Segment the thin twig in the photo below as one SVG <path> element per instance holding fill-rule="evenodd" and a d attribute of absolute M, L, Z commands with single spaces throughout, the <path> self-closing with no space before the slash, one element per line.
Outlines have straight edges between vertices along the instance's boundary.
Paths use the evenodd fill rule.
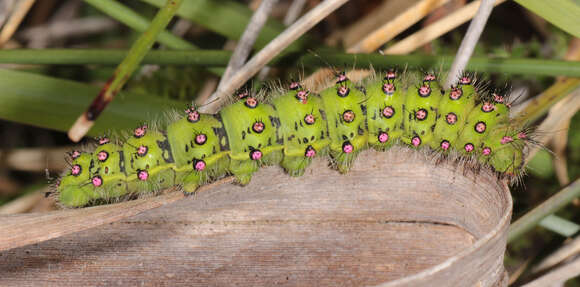
<path fill-rule="evenodd" d="M 295 22 L 302 12 L 304 6 L 306 2 L 306 0 L 294 0 L 291 4 L 285 17 L 283 21 L 283 23 L 286 27 L 290 25 Z M 264 66 L 261 70 L 258 75 L 258 80 L 262 81 L 267 77 L 271 69 L 269 66 Z"/>
<path fill-rule="evenodd" d="M 464 71 L 467 64 L 484 29 L 496 1 L 494 0 L 482 0 L 481 4 L 474 18 L 471 22 L 467 31 L 463 39 L 450 70 L 444 88 L 447 89 L 456 84 L 459 79 L 460 74 Z"/>
<path fill-rule="evenodd" d="M 397 35 L 409 27 L 414 24 L 434 10 L 450 0 L 421 0 L 398 15 L 394 18 L 382 18 L 387 21 L 375 30 L 369 33 L 361 40 L 347 49 L 347 52 L 352 53 L 368 53 L 375 50 L 385 43 L 389 41 Z"/>
<path fill-rule="evenodd" d="M 21 37 L 32 43 L 28 45 L 28 47 L 38 49 L 46 47 L 47 43 L 72 37 L 85 36 L 92 34 L 101 33 L 112 29 L 118 26 L 117 22 L 105 17 L 84 17 L 86 18 L 68 19 L 59 21 L 55 21 L 45 25 L 30 28 L 18 33 L 17 37 Z"/>
<path fill-rule="evenodd" d="M 237 73 L 244 64 L 254 45 L 259 33 L 266 22 L 271 11 L 277 0 L 263 0 L 251 18 L 235 49 L 226 69 L 218 85 L 218 90 L 222 89 L 226 85 L 233 74 Z"/>
<path fill-rule="evenodd" d="M 564 123 L 573 117 L 580 108 L 580 88 L 578 88 L 565 98 L 561 100 L 552 107 L 549 112 L 548 115 L 536 129 L 541 132 L 535 136 L 535 141 L 539 143 L 539 144 L 531 148 L 526 157 L 526 164 L 530 161 L 539 150 L 548 143 L 551 138 L 556 134 L 554 133 L 540 133 L 543 131 L 554 131 Z"/>
<path fill-rule="evenodd" d="M 384 50 L 383 51 L 384 54 L 405 54 L 409 53 L 455 28 L 474 17 L 480 4 L 480 1 L 474 1 L 457 10 L 451 14 L 409 36 Z M 507 0 L 496 0 L 495 5 L 499 5 Z"/>
<path fill-rule="evenodd" d="M 575 259 L 571 262 L 566 264 L 551 271 L 537 279 L 527 284 L 523 285 L 523 287 L 534 287 L 555 286 L 559 286 L 559 284 L 562 284 L 569 279 L 578 276 L 580 273 L 580 257 Z"/>
<path fill-rule="evenodd" d="M 542 261 L 532 268 L 532 272 L 536 273 L 541 272 L 556 265 L 565 260 L 579 253 L 580 253 L 580 235 L 575 237 L 571 242 L 565 243 L 558 249 L 546 257 Z"/>
<path fill-rule="evenodd" d="M 302 17 L 295 23 L 274 39 L 257 54 L 244 65 L 240 72 L 231 77 L 229 83 L 222 88 L 217 90 L 208 100 L 205 106 L 202 106 L 200 110 L 207 113 L 216 113 L 226 98 L 244 83 L 284 49 L 328 15 L 348 1 L 349 0 L 328 0 L 321 3 Z"/>
<path fill-rule="evenodd" d="M 11 15 L 6 24 L 5 24 L 0 32 L 0 47 L 2 47 L 12 36 L 32 6 L 35 2 L 35 0 L 24 0 L 20 1 L 19 5 L 13 10 Z"/>
<path fill-rule="evenodd" d="M 560 209 L 580 195 L 580 179 L 578 179 L 561 190 L 514 222 L 509 228 L 507 241 L 508 243 L 512 242 L 519 237 L 536 226 L 542 219 L 551 214 L 552 214 Z"/>
<path fill-rule="evenodd" d="M 294 0 L 289 7 L 287 12 L 283 21 L 284 26 L 288 26 L 294 23 L 298 18 L 302 12 L 303 9 L 306 2 L 306 0 Z"/>
<path fill-rule="evenodd" d="M 89 131 L 100 114 L 113 99 L 129 79 L 144 57 L 151 48 L 157 37 L 165 28 L 177 11 L 183 0 L 168 0 L 165 6 L 159 10 L 148 29 L 142 34 L 132 46 L 128 54 L 125 58 L 119 65 L 112 76 L 92 103 L 84 113 L 80 115 L 68 132 L 68 136 L 72 141 L 77 142 Z"/>

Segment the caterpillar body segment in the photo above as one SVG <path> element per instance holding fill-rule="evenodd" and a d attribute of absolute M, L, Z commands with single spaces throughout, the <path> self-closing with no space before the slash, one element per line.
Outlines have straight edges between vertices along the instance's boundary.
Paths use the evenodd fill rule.
<path fill-rule="evenodd" d="M 97 194 L 94 191 L 90 176 L 90 167 L 93 159 L 92 153 L 76 151 L 70 152 L 72 161 L 70 165 L 71 167 L 66 175 L 62 177 L 57 186 L 57 190 L 59 193 L 59 202 L 65 206 L 73 207 L 84 206 L 88 204 L 89 202 L 98 198 Z"/>
<path fill-rule="evenodd" d="M 176 182 L 182 183 L 185 192 L 191 192 L 196 191 L 197 187 L 226 172 L 229 165 L 229 147 L 227 137 L 222 122 L 211 115 L 202 114 L 192 108 L 186 110 L 186 116 L 170 124 L 167 128 L 167 136 L 168 140 L 171 144 L 171 151 L 175 162 Z"/>
<path fill-rule="evenodd" d="M 434 74 L 426 74 L 423 79 L 422 83 L 416 88 L 411 87 L 407 90 L 406 97 L 406 101 L 404 106 L 405 114 L 405 131 L 403 135 L 403 142 L 414 147 L 428 146 L 433 142 L 435 125 L 438 114 L 438 107 L 444 92 L 441 89 Z"/>
<path fill-rule="evenodd" d="M 283 158 L 280 164 L 290 176 L 300 176 L 315 156 L 326 155 L 330 142 L 327 124 L 322 102 L 319 96 L 311 94 L 297 83 L 291 83 L 291 89 L 284 96 L 280 96 L 273 99 L 273 104 L 278 115 L 284 115 L 283 117 L 279 117 L 280 121 L 279 133 L 283 136 Z"/>
<path fill-rule="evenodd" d="M 144 125 L 135 129 L 133 135 L 129 137 L 123 145 L 123 155 L 125 159 L 125 171 L 127 175 L 127 180 L 128 189 L 132 191 L 138 191 L 142 193 L 146 193 L 165 188 L 175 185 L 175 166 L 167 138 L 161 132 L 153 130 L 148 130 L 148 126 Z M 103 177 L 104 183 L 109 184 L 109 178 Z"/>
<path fill-rule="evenodd" d="M 446 153 L 453 149 L 457 149 L 457 138 L 462 131 L 466 120 L 468 116 L 476 104 L 477 94 L 470 80 L 464 79 L 466 81 L 453 88 L 443 95 L 439 104 L 438 115 L 436 122 L 434 133 L 434 138 L 430 145 L 432 149 L 442 151 Z"/>
<path fill-rule="evenodd" d="M 224 108 L 220 113 L 227 134 L 230 150 L 229 156 L 230 160 L 229 170 L 237 179 L 242 184 L 247 184 L 251 179 L 252 174 L 258 170 L 260 166 L 278 164 L 282 159 L 282 154 L 283 142 L 282 135 L 278 132 L 280 124 L 278 115 L 270 104 L 264 103 L 259 103 L 256 98 L 250 96 L 246 96 L 239 101 Z"/>
<path fill-rule="evenodd" d="M 403 133 L 403 128 L 404 113 L 403 108 L 405 101 L 405 96 L 401 81 L 397 77 L 395 71 L 389 71 L 382 80 L 372 82 L 367 85 L 367 101 L 366 99 L 367 116 L 368 144 L 378 150 L 386 150 L 400 139 Z"/>
<path fill-rule="evenodd" d="M 386 150 L 398 141 L 416 148 L 426 147 L 446 153 L 456 149 L 462 156 L 490 167 L 502 175 L 517 176 L 522 172 L 524 147 L 531 140 L 521 127 L 513 126 L 509 118 L 509 106 L 501 95 L 477 90 L 469 77 L 463 77 L 458 85 L 448 91 L 443 91 L 432 74 L 426 74 L 418 85 L 405 85 L 394 71 L 388 71 L 383 78 L 368 81 L 361 90 L 343 74 L 338 75 L 337 82 L 317 95 L 304 89 L 297 83 L 292 83 L 288 91 L 267 103 L 259 101 L 247 93 L 242 93 L 238 101 L 222 109 L 218 115 L 201 114 L 194 108 L 188 108 L 180 118 L 172 122 L 163 130 L 149 129 L 147 125 L 138 127 L 122 144 L 113 143 L 107 138 L 101 138 L 93 152 L 71 152 L 71 167 L 57 184 L 57 193 L 61 204 L 67 207 L 80 207 L 151 192 L 179 184 L 185 192 L 194 192 L 199 186 L 228 174 L 234 175 L 239 183 L 246 184 L 261 166 L 279 164 L 292 176 L 301 176 L 314 157 L 329 154 L 339 172 L 347 172 L 357 154 L 369 146 L 379 150 Z"/>
<path fill-rule="evenodd" d="M 123 156 L 122 147 L 112 142 L 107 141 L 98 146 L 92 154 L 92 159 L 89 172 L 91 176 L 90 179 L 91 184 L 86 186 L 93 189 L 90 193 L 94 199 L 110 194 L 114 197 L 119 197 L 128 193 L 127 179 L 125 172 L 125 161 Z"/>
<path fill-rule="evenodd" d="M 366 97 L 363 92 L 357 89 L 354 85 L 344 74 L 340 74 L 335 85 L 321 92 L 322 101 L 327 120 L 327 124 L 330 140 L 330 154 L 340 172 L 347 172 L 358 153 L 366 147 L 368 138 L 368 134 L 366 126 Z"/>

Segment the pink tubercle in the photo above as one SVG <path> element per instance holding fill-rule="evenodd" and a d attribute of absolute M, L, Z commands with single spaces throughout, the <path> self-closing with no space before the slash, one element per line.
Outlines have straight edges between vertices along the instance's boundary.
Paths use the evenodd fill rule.
<path fill-rule="evenodd" d="M 464 148 L 466 152 L 470 153 L 471 152 L 474 150 L 474 145 L 470 143 L 466 143 L 468 144 L 465 144 Z"/>
<path fill-rule="evenodd" d="M 384 93 L 387 95 L 393 95 L 396 89 L 395 85 L 392 83 L 385 83 L 382 88 Z"/>
<path fill-rule="evenodd" d="M 78 176 L 81 172 L 82 169 L 80 165 L 76 164 L 71 167 L 71 174 L 74 176 Z"/>
<path fill-rule="evenodd" d="M 414 136 L 411 140 L 412 145 L 416 147 L 417 147 L 421 144 L 421 140 L 419 136 Z"/>
<path fill-rule="evenodd" d="M 106 161 L 109 155 L 108 152 L 104 151 L 100 151 L 97 155 L 97 159 L 102 162 Z"/>
<path fill-rule="evenodd" d="M 250 159 L 253 160 L 259 160 L 261 159 L 263 155 L 261 151 L 259 150 L 254 150 L 250 152 Z"/>
<path fill-rule="evenodd" d="M 343 73 L 341 73 L 341 74 L 337 76 L 337 83 L 341 83 L 346 81 L 348 80 L 347 76 Z"/>
<path fill-rule="evenodd" d="M 148 172 L 145 170 L 141 170 L 139 171 L 138 171 L 137 175 L 139 180 L 144 181 L 148 180 L 149 176 Z"/>
<path fill-rule="evenodd" d="M 305 153 L 305 157 L 312 158 L 316 155 L 316 151 L 312 146 L 308 146 L 306 149 Z"/>
<path fill-rule="evenodd" d="M 475 127 L 474 128 L 476 132 L 482 134 L 480 133 L 484 133 L 486 129 L 486 125 L 485 123 L 480 121 L 481 122 L 476 123 Z"/>
<path fill-rule="evenodd" d="M 451 112 L 446 115 L 446 122 L 451 125 L 455 124 L 457 121 L 457 115 Z"/>
<path fill-rule="evenodd" d="M 418 92 L 421 97 L 425 97 L 429 96 L 431 92 L 431 88 L 430 87 L 426 85 L 422 85 L 419 89 Z"/>
<path fill-rule="evenodd" d="M 196 144 L 201 145 L 205 144 L 207 140 L 207 136 L 204 134 L 198 134 L 197 136 L 196 134 L 195 140 Z"/>
<path fill-rule="evenodd" d="M 148 148 L 149 147 L 142 145 L 137 148 L 137 153 L 139 156 L 143 156 L 147 154 L 148 150 Z"/>
<path fill-rule="evenodd" d="M 490 112 L 494 110 L 495 106 L 494 104 L 489 102 L 484 102 L 486 103 L 483 103 L 481 110 L 485 112 Z"/>
<path fill-rule="evenodd" d="M 493 94 L 494 102 L 499 103 L 504 103 L 504 97 L 495 93 Z"/>
<path fill-rule="evenodd" d="M 292 90 L 296 90 L 300 88 L 301 88 L 301 86 L 299 82 L 294 81 L 290 83 L 289 88 Z"/>
<path fill-rule="evenodd" d="M 96 176 L 91 179 L 93 186 L 98 187 L 102 186 L 103 182 L 102 178 L 100 176 Z"/>
<path fill-rule="evenodd" d="M 384 143 L 388 141 L 389 137 L 387 132 L 380 132 L 378 136 L 378 140 L 380 143 Z"/>
<path fill-rule="evenodd" d="M 311 125 L 315 123 L 315 119 L 314 115 L 310 114 L 307 114 L 304 118 L 304 122 L 309 125 Z"/>
<path fill-rule="evenodd" d="M 420 109 L 416 111 L 415 114 L 416 119 L 421 121 L 426 119 L 428 112 L 424 109 Z"/>
<path fill-rule="evenodd" d="M 424 81 L 432 81 L 436 80 L 436 76 L 433 74 L 426 74 L 424 78 Z"/>
<path fill-rule="evenodd" d="M 142 125 L 144 126 L 139 127 L 134 130 L 134 136 L 138 138 L 139 138 L 143 137 L 146 133 L 148 126 L 146 125 Z"/>
<path fill-rule="evenodd" d="M 248 97 L 245 102 L 245 105 L 249 108 L 253 108 L 257 107 L 258 103 L 257 99 L 256 99 L 253 97 Z"/>
<path fill-rule="evenodd" d="M 248 97 L 250 95 L 249 91 L 245 90 L 238 92 L 237 96 L 238 96 L 239 99 L 242 99 Z"/>
<path fill-rule="evenodd" d="M 103 145 L 109 143 L 110 141 L 111 140 L 107 137 L 103 137 L 98 139 L 98 143 L 99 145 Z"/>
<path fill-rule="evenodd" d="M 344 114 L 342 116 L 344 121 L 348 123 L 353 122 L 355 118 L 355 113 L 353 111 L 349 110 L 346 111 L 342 113 Z"/>
<path fill-rule="evenodd" d="M 206 167 L 206 163 L 202 160 L 195 160 L 194 163 L 194 167 L 196 171 L 201 171 L 205 169 Z"/>
<path fill-rule="evenodd" d="M 350 153 L 354 151 L 354 146 L 349 142 L 344 142 L 342 148 L 343 152 L 346 153 Z"/>
<path fill-rule="evenodd" d="M 513 142 L 513 138 L 510 136 L 505 136 L 501 139 L 500 143 L 503 144 L 505 144 Z"/>
<path fill-rule="evenodd" d="M 489 147 L 484 147 L 482 150 L 482 154 L 486 156 L 490 155 L 491 153 L 491 148 Z"/>
<path fill-rule="evenodd" d="M 519 139 L 525 139 L 527 138 L 527 134 L 524 132 L 519 132 L 517 136 Z"/>
<path fill-rule="evenodd" d="M 460 83 L 464 85 L 468 85 L 471 84 L 471 78 L 467 77 L 468 76 L 463 76 L 462 78 L 461 76 Z"/>
<path fill-rule="evenodd" d="M 345 97 L 348 96 L 349 92 L 350 91 L 348 87 L 344 86 L 339 86 L 341 87 L 338 87 L 337 91 L 337 95 L 341 97 Z"/>
<path fill-rule="evenodd" d="M 73 160 L 79 158 L 81 156 L 81 152 L 77 150 L 73 150 L 71 153 L 71 157 Z"/>
<path fill-rule="evenodd" d="M 387 72 L 385 76 L 385 79 L 391 80 L 396 78 L 396 72 L 392 70 L 391 70 Z"/>
<path fill-rule="evenodd" d="M 302 104 L 307 104 L 308 101 L 309 91 L 305 90 L 301 90 L 297 92 L 296 97 Z"/>
<path fill-rule="evenodd" d="M 257 122 L 255 122 L 252 126 L 252 130 L 257 133 L 261 133 L 263 132 L 265 128 L 265 124 L 263 122 L 259 121 Z"/>
<path fill-rule="evenodd" d="M 453 87 L 449 95 L 450 99 L 454 100 L 458 100 L 463 94 L 463 92 L 461 88 L 455 87 Z"/>
<path fill-rule="evenodd" d="M 385 118 L 390 118 L 394 115 L 395 111 L 394 110 L 391 106 L 388 106 L 383 109 L 382 113 Z"/>
<path fill-rule="evenodd" d="M 187 120 L 192 123 L 198 122 L 200 118 L 200 113 L 197 111 L 192 111 L 188 113 L 187 114 Z"/>
<path fill-rule="evenodd" d="M 451 146 L 449 141 L 445 140 L 443 140 L 440 145 L 442 149 L 446 151 L 447 150 L 451 147 L 449 146 Z"/>

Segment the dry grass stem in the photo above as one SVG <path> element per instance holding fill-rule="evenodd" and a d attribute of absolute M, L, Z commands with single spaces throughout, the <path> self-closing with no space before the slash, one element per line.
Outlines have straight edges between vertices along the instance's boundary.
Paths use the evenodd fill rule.
<path fill-rule="evenodd" d="M 214 113 L 218 111 L 225 99 L 254 75 L 271 60 L 294 41 L 319 22 L 349 0 L 329 0 L 321 3 L 306 14 L 272 41 L 244 65 L 240 72 L 233 75 L 227 84 L 222 88 L 217 90 L 200 109 L 201 112 L 210 113 Z"/>
<path fill-rule="evenodd" d="M 367 35 L 363 39 L 348 48 L 346 52 L 353 53 L 369 53 L 377 49 L 382 45 L 392 39 L 397 35 L 405 30 L 417 22 L 437 8 L 450 1 L 448 0 L 421 0 L 397 14 L 394 18 L 386 17 L 378 13 L 374 13 L 365 19 L 365 21 L 377 21 L 372 18 L 377 18 L 384 22 L 386 22 L 375 30 L 365 34 L 358 34 L 361 35 Z M 392 5 L 399 4 L 392 1 L 387 1 L 384 5 Z"/>
<path fill-rule="evenodd" d="M 47 213 L 33 213 L 18 215 L 10 215 L 0 216 L 0 251 L 40 242 L 59 237 L 64 235 L 78 232 L 106 224 L 118 221 L 141 213 L 145 211 L 171 203 L 184 198 L 183 193 L 175 188 L 172 188 L 162 192 L 162 195 L 151 198 L 147 197 L 140 199 L 113 204 L 85 208 L 61 210 Z M 200 187 L 195 193 L 200 193 L 214 188 L 217 186 L 234 182 L 233 177 L 227 177 L 211 184 Z"/>
<path fill-rule="evenodd" d="M 391 46 L 383 51 L 384 54 L 406 54 L 413 51 L 466 22 L 474 17 L 481 3 L 480 1 L 475 1 L 457 10 L 453 13 L 434 23 L 422 29 Z M 504 0 L 496 0 L 494 5 L 498 5 L 506 1 Z"/>
<path fill-rule="evenodd" d="M 0 206 L 0 215 L 12 214 L 23 213 L 28 211 L 32 209 L 38 202 L 44 198 L 43 193 L 39 192 L 33 192 L 22 196 L 7 203 Z"/>
<path fill-rule="evenodd" d="M 118 24 L 114 21 L 108 18 L 100 17 L 88 17 L 86 18 L 74 19 L 52 22 L 48 24 L 37 27 L 32 27 L 17 34 L 26 40 L 32 42 L 27 46 L 30 48 L 42 48 L 56 41 L 73 37 L 85 37 L 92 34 L 97 34 L 114 29 Z"/>
<path fill-rule="evenodd" d="M 580 256 L 574 260 L 555 269 L 533 281 L 522 286 L 525 287 L 535 287 L 556 286 L 560 286 L 557 284 L 562 284 L 569 279 L 578 276 L 580 273 Z"/>
<path fill-rule="evenodd" d="M 563 246 L 543 259 L 542 261 L 532 268 L 532 272 L 536 273 L 541 272 L 550 268 L 580 253 L 580 236 L 576 236 L 574 239 L 567 243 L 563 244 Z"/>
<path fill-rule="evenodd" d="M 537 128 L 538 134 L 535 139 L 541 145 L 532 147 L 526 157 L 526 165 L 541 148 L 547 144 L 554 135 L 554 133 L 549 131 L 554 131 L 564 123 L 573 117 L 578 110 L 580 110 L 580 87 L 565 98 L 561 100 L 552 107 L 548 113 L 548 115 Z"/>
<path fill-rule="evenodd" d="M 240 39 L 229 61 L 225 71 L 218 85 L 218 90 L 223 89 L 224 85 L 226 85 L 233 74 L 237 73 L 244 64 L 253 47 L 254 43 L 267 20 L 270 13 L 273 7 L 277 2 L 277 0 L 263 0 L 254 13 Z"/>
<path fill-rule="evenodd" d="M 459 79 L 460 75 L 464 71 L 467 64 L 484 29 L 495 3 L 495 0 L 482 0 L 476 15 L 471 22 L 463 39 L 450 69 L 444 88 L 447 89 L 456 84 Z"/>
<path fill-rule="evenodd" d="M 56 148 L 52 149 L 44 148 L 31 148 L 11 150 L 7 152 L 0 150 L 0 156 L 4 157 L 4 161 L 5 167 L 13 170 L 34 172 L 38 172 L 47 169 L 55 171 L 59 171 L 64 170 L 67 166 L 64 155 L 64 154 L 72 149 L 68 147 L 66 148 Z"/>
<path fill-rule="evenodd" d="M 18 3 L 20 4 L 12 11 L 12 13 L 10 17 L 0 32 L 0 47 L 2 47 L 12 36 L 17 29 L 20 24 L 23 20 L 32 6 L 35 2 L 35 0 L 23 0 Z"/>
<path fill-rule="evenodd" d="M 45 213 L 37 213 L 10 215 L 5 215 L 0 217 L 0 251 L 40 242 L 92 228 L 100 225 L 114 222 L 140 213 L 144 211 L 170 203 L 183 198 L 183 194 L 179 192 L 173 192 L 151 199 L 143 199 L 116 204 L 77 209 L 63 210 Z"/>

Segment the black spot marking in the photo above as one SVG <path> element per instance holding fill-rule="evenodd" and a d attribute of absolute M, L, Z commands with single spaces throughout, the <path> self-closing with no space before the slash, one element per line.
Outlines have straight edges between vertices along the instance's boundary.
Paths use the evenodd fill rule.
<path fill-rule="evenodd" d="M 162 156 L 166 163 L 173 163 L 174 161 L 174 159 L 171 151 L 171 147 L 169 142 L 167 138 L 166 138 L 162 141 L 157 141 L 157 144 L 159 148 L 163 151 L 162 154 Z"/>

